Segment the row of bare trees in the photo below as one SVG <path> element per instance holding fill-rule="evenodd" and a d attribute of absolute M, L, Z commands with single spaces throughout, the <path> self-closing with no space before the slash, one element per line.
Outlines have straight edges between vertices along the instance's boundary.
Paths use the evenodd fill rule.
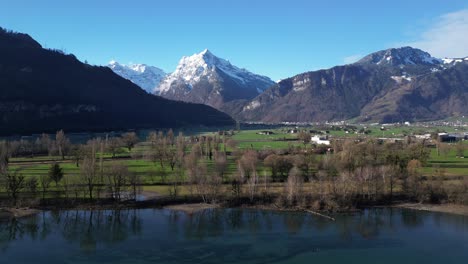
<path fill-rule="evenodd" d="M 349 206 L 362 201 L 377 202 L 383 199 L 392 200 L 396 194 L 420 201 L 444 199 L 465 202 L 468 183 L 459 185 L 455 189 L 435 177 L 429 179 L 421 174 L 421 169 L 428 161 L 430 150 L 422 142 L 383 143 L 371 139 L 364 141 L 345 140 L 333 142 L 333 151 L 329 151 L 322 155 L 322 150 L 312 148 L 311 144 L 275 151 L 271 150 L 237 149 L 235 141 L 222 136 L 197 136 L 185 137 L 181 132 L 176 137 L 171 129 L 167 133 L 159 132 L 151 132 L 138 152 L 133 150 L 139 139 L 134 132 L 125 133 L 121 137 L 97 138 L 80 145 L 71 145 L 62 131 L 57 132 L 55 143 L 59 154 L 71 153 L 79 169 L 79 174 L 64 176 L 58 164 L 52 164 L 49 176 L 42 176 L 30 183 L 19 174 L 8 173 L 8 163 L 11 156 L 11 146 L 5 142 L 0 143 L 0 170 L 4 176 L 2 180 L 12 196 L 17 197 L 18 189 L 27 188 L 40 187 L 44 198 L 51 182 L 55 182 L 55 189 L 61 189 L 66 196 L 71 195 L 93 199 L 109 196 L 119 200 L 136 197 L 143 181 L 137 173 L 130 172 L 126 163 L 113 160 L 104 164 L 104 154 L 109 152 L 113 158 L 125 148 L 130 152 L 130 158 L 143 158 L 153 163 L 158 169 L 163 183 L 169 187 L 170 194 L 175 197 L 179 195 L 181 185 L 185 185 L 191 194 L 200 196 L 205 202 L 211 202 L 227 196 L 239 198 L 246 197 L 252 202 L 260 197 L 280 195 L 287 205 L 298 205 L 315 196 L 321 204 L 328 203 Z M 278 191 L 278 186 L 283 186 L 282 191 Z"/>

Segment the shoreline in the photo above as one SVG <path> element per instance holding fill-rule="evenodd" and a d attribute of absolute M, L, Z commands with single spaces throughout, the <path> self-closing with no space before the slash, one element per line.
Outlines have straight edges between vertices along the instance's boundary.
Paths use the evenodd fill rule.
<path fill-rule="evenodd" d="M 197 203 L 194 203 L 192 204 L 184 204 L 172 205 L 164 206 L 163 209 L 167 209 L 177 211 L 181 211 L 190 214 L 196 213 L 204 210 L 211 209 L 224 208 L 219 204 Z"/>
<path fill-rule="evenodd" d="M 30 216 L 35 215 L 43 211 L 43 210 L 32 208 L 26 207 L 28 208 L 0 208 L 0 217 L 1 219 L 6 218 L 16 218 L 16 219 Z"/>
<path fill-rule="evenodd" d="M 389 207 L 396 208 L 401 208 L 422 211 L 431 212 L 435 212 L 451 214 L 464 216 L 468 216 L 468 206 L 464 205 L 452 204 L 431 204 L 409 203 L 401 203 L 403 204 L 399 204 L 391 206 Z"/>
<path fill-rule="evenodd" d="M 54 206 L 32 208 L 34 207 L 16 208 L 0 208 L 0 218 L 21 218 L 31 216 L 47 210 L 110 210 L 133 209 L 143 209 L 148 208 L 161 209 L 165 209 L 184 212 L 188 214 L 191 214 L 210 209 L 227 208 L 240 208 L 262 210 L 282 211 L 287 212 L 299 212 L 310 213 L 322 217 L 335 220 L 331 217 L 335 214 L 346 213 L 357 213 L 362 211 L 359 209 L 351 209 L 334 212 L 309 210 L 308 208 L 289 207 L 280 207 L 275 204 L 258 204 L 256 205 L 242 204 L 235 206 L 219 203 L 211 204 L 198 201 L 191 202 L 187 200 L 179 203 L 157 204 L 142 204 L 138 202 L 128 204 L 124 203 L 116 204 L 79 204 L 75 206 L 67 207 Z M 381 206 L 371 206 L 365 208 L 397 208 L 431 212 L 437 212 L 464 216 L 468 216 L 468 206 L 464 205 L 450 204 L 431 204 L 409 203 L 402 203 L 398 204 Z"/>

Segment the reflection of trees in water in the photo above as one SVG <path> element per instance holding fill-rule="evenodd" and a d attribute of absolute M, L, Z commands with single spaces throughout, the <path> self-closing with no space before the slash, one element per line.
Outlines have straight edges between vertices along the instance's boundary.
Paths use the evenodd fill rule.
<path fill-rule="evenodd" d="M 46 221 L 41 221 L 41 217 L 40 216 L 35 216 L 18 219 L 15 218 L 5 219 L 0 223 L 0 249 L 5 250 L 7 249 L 10 242 L 16 240 L 25 238 L 29 238 L 32 240 L 44 240 L 51 232 L 50 224 Z M 42 213 L 43 216 L 46 213 Z"/>
<path fill-rule="evenodd" d="M 223 211 L 219 210 L 203 210 L 193 214 L 189 214 L 185 220 L 183 224 L 185 237 L 190 238 L 203 239 L 206 237 L 214 237 L 222 235 L 224 227 L 223 220 Z"/>
<path fill-rule="evenodd" d="M 372 210 L 368 210 L 363 213 L 359 215 L 355 228 L 356 232 L 366 239 L 376 239 L 379 235 L 379 231 L 384 228 L 389 219 L 388 218 L 388 214 L 386 214 L 380 209 L 376 209 Z"/>
<path fill-rule="evenodd" d="M 60 225 L 61 227 L 63 237 L 68 241 L 73 242 L 79 242 L 81 249 L 88 251 L 94 251 L 98 243 L 109 244 L 113 244 L 127 240 L 130 235 L 140 235 L 142 230 L 141 220 L 137 210 L 113 210 L 111 211 L 68 211 L 62 214 L 63 219 Z"/>
<path fill-rule="evenodd" d="M 347 248 L 368 248 L 397 243 L 382 235 L 389 231 L 393 231 L 407 227 L 419 227 L 427 220 L 433 218 L 435 223 L 440 222 L 448 225 L 453 221 L 457 227 L 467 229 L 467 218 L 438 214 L 433 215 L 415 211 L 384 209 L 365 210 L 362 214 L 338 215 L 335 222 L 327 219 L 303 213 L 278 212 L 258 210 L 228 209 L 215 209 L 203 211 L 189 215 L 181 212 L 171 211 L 159 211 L 153 216 L 148 216 L 149 222 L 144 231 L 147 235 L 157 231 L 158 236 L 151 238 L 151 244 L 138 245 L 128 241 L 131 237 L 143 235 L 142 216 L 144 210 L 80 211 L 65 211 L 42 213 L 36 216 L 17 220 L 13 219 L 0 223 L 0 249 L 6 250 L 11 240 L 26 238 L 41 240 L 53 233 L 61 235 L 65 241 L 79 246 L 82 251 L 93 252 L 101 245 L 112 245 L 127 241 L 126 248 L 143 252 L 134 258 L 150 258 L 154 260 L 172 260 L 176 262 L 218 263 L 221 258 L 225 263 L 232 262 L 252 263 L 261 260 L 266 263 L 284 260 L 300 254 Z M 98 253 L 109 258 L 116 252 L 106 251 Z M 152 223 L 151 217 L 155 217 L 156 222 Z"/>
<path fill-rule="evenodd" d="M 67 211 L 43 212 L 35 216 L 19 219 L 12 218 L 5 223 L 0 223 L 0 245 L 4 244 L 7 248 L 8 242 L 27 237 L 34 241 L 38 239 L 44 240 L 53 232 L 59 232 L 65 240 L 72 243 L 77 242 L 84 251 L 94 251 L 98 243 L 111 244 L 124 241 L 131 235 L 140 235 L 142 231 L 142 227 L 141 220 L 138 214 L 138 210 L 114 210 L 112 211 Z"/>
<path fill-rule="evenodd" d="M 422 226 L 424 223 L 425 213 L 414 210 L 402 210 L 401 213 L 401 221 L 404 226 L 412 228 Z"/>
<path fill-rule="evenodd" d="M 295 234 L 299 232 L 301 230 L 304 223 L 307 215 L 303 213 L 285 213 L 287 214 L 283 214 L 283 222 L 286 229 L 290 234 Z"/>
<path fill-rule="evenodd" d="M 462 232 L 467 233 L 468 231 L 468 217 L 464 217 L 456 215 L 447 214 L 441 213 L 432 213 L 432 218 L 436 226 L 440 228 L 450 228 L 457 232 Z"/>
<path fill-rule="evenodd" d="M 345 215 L 338 215 L 336 221 L 330 221 L 326 219 L 302 213 L 292 212 L 277 212 L 257 210 L 230 209 L 222 210 L 207 210 L 189 215 L 184 215 L 174 214 L 172 218 L 182 222 L 184 229 L 184 237 L 194 239 L 203 239 L 207 237 L 218 237 L 223 235 L 228 232 L 237 232 L 242 231 L 249 234 L 254 234 L 271 230 L 284 231 L 291 235 L 298 234 L 308 229 L 314 229 L 318 231 L 323 231 L 331 228 L 336 229 L 339 236 L 342 241 L 350 241 L 356 236 L 366 239 L 378 239 L 381 233 L 385 231 L 396 232 L 398 226 L 417 227 L 424 224 L 424 220 L 427 216 L 420 212 L 406 210 L 383 208 L 377 209 L 365 210 L 361 213 Z M 460 228 L 467 228 L 467 224 L 465 218 L 453 217 L 453 220 L 459 221 Z M 446 217 L 442 222 L 446 222 L 447 216 L 439 214 L 436 217 Z"/>

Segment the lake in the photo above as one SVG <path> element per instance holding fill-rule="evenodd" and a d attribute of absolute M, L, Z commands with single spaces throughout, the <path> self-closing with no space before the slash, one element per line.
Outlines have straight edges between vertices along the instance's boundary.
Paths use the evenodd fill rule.
<path fill-rule="evenodd" d="M 0 263 L 208 263 L 393 263 L 468 263 L 468 217 L 446 214 L 387 208 L 367 210 L 360 214 L 338 215 L 334 221 L 304 213 L 279 212 L 248 209 L 211 209 L 190 215 L 183 212 L 162 209 L 90 211 L 70 211 L 46 212 L 19 220 L 3 219 L 0 223 Z"/>

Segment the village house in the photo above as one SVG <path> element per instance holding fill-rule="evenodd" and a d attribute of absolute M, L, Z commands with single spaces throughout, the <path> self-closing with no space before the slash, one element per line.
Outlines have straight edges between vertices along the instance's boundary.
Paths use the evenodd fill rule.
<path fill-rule="evenodd" d="M 275 133 L 271 131 L 259 131 L 261 132 L 257 132 L 257 134 L 262 135 L 271 135 Z"/>
<path fill-rule="evenodd" d="M 316 144 L 319 145 L 330 145 L 330 140 L 328 140 L 328 136 L 322 136 L 314 135 L 316 136 L 311 137 L 311 142 Z"/>

